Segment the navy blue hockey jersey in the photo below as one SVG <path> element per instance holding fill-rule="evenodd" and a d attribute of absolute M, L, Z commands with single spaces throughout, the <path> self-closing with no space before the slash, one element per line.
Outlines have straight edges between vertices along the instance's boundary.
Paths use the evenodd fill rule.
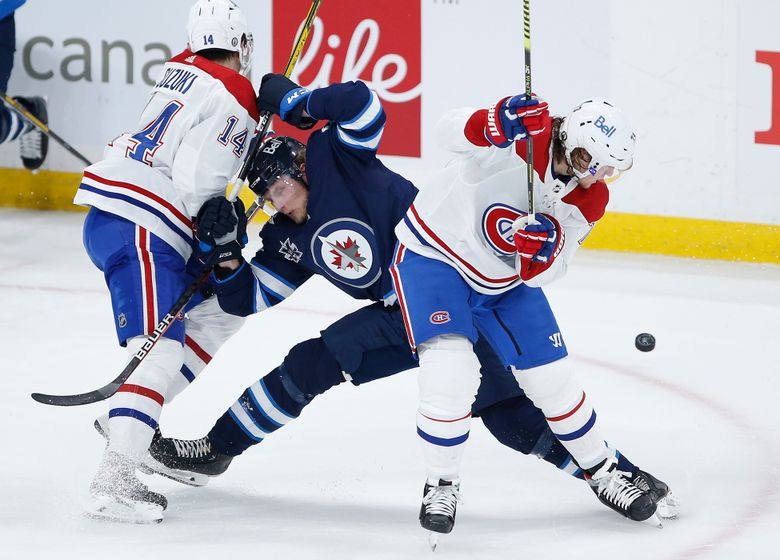
<path fill-rule="evenodd" d="M 248 315 L 276 304 L 285 299 L 314 274 L 319 274 L 355 299 L 394 301 L 393 287 L 388 270 L 396 240 L 393 227 L 401 220 L 418 191 L 411 182 L 386 167 L 376 156 L 386 119 L 378 96 L 362 82 L 348 82 L 314 90 L 307 100 L 307 112 L 316 119 L 329 121 L 325 127 L 311 134 L 307 144 L 306 171 L 309 189 L 307 222 L 299 225 L 280 213 L 262 229 L 261 236 L 263 245 L 249 265 L 245 264 L 229 278 L 216 282 L 215 290 L 224 311 L 237 315 Z"/>

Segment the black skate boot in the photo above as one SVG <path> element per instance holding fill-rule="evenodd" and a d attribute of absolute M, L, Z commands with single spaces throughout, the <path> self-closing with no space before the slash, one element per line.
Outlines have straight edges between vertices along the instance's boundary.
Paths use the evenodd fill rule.
<path fill-rule="evenodd" d="M 203 475 L 175 470 L 167 467 L 155 459 L 148 451 L 137 465 L 138 470 L 146 474 L 157 474 L 189 486 L 200 487 L 205 486 L 208 482 L 208 477 Z M 98 433 L 105 438 L 108 444 L 109 437 L 108 414 L 97 417 L 94 423 L 95 428 Z M 164 439 L 158 426 L 154 434 L 150 447 L 153 447 L 159 440 Z"/>
<path fill-rule="evenodd" d="M 41 167 L 47 157 L 48 149 L 48 136 L 42 132 L 39 128 L 35 127 L 26 132 L 19 138 L 20 146 L 20 157 L 25 168 L 31 170 L 35 170 Z M 14 100 L 21 104 L 28 111 L 40 121 L 44 124 L 48 124 L 48 115 L 46 102 L 42 97 L 34 96 L 32 97 L 15 97 Z"/>
<path fill-rule="evenodd" d="M 678 516 L 679 502 L 670 490 L 667 484 L 645 471 L 639 470 L 631 481 L 641 490 L 649 493 L 657 507 L 656 513 L 663 519 L 673 519 Z"/>
<path fill-rule="evenodd" d="M 617 464 L 614 458 L 608 458 L 592 468 L 586 470 L 588 481 L 592 489 L 602 503 L 626 517 L 635 521 L 645 521 L 654 515 L 656 511 L 656 502 L 650 492 L 639 488 L 631 479 L 629 473 L 617 470 Z"/>
<path fill-rule="evenodd" d="M 162 513 L 167 507 L 167 499 L 161 494 L 152 491 L 136 477 L 135 470 L 138 464 L 127 456 L 111 451 L 106 451 L 97 473 L 90 486 L 90 492 L 93 501 L 86 514 L 92 517 L 103 520 L 133 523 L 158 523 L 162 521 Z"/>
<path fill-rule="evenodd" d="M 225 455 L 214 449 L 208 436 L 193 440 L 188 440 L 162 437 L 152 442 L 150 449 L 151 456 L 168 468 L 183 472 L 209 476 L 217 476 L 225 472 L 231 463 L 233 456 Z"/>
<path fill-rule="evenodd" d="M 440 479 L 437 484 L 426 483 L 424 489 L 424 495 L 419 515 L 421 526 L 426 529 L 433 532 L 447 534 L 451 532 L 454 526 L 457 503 L 462 500 L 459 491 L 459 481 L 449 481 Z"/>

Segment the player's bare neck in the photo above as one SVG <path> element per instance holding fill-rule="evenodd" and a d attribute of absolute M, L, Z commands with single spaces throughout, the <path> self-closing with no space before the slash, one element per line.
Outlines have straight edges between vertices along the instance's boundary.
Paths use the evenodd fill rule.
<path fill-rule="evenodd" d="M 240 61 L 238 53 L 233 53 L 234 55 L 225 60 L 219 61 L 215 61 L 215 63 L 240 73 L 241 66 L 240 65 Z"/>

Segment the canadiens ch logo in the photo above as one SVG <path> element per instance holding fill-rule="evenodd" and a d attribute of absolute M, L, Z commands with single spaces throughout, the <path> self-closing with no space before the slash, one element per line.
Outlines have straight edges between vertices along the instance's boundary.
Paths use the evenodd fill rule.
<path fill-rule="evenodd" d="M 377 247 L 373 229 L 364 222 L 350 218 L 338 218 L 323 224 L 313 235 L 311 243 L 311 254 L 317 265 L 332 278 L 356 288 L 364 288 L 374 283 L 381 276 L 381 268 L 377 254 Z"/>
<path fill-rule="evenodd" d="M 441 324 L 446 323 L 450 321 L 450 314 L 446 311 L 437 311 L 432 313 L 429 319 L 431 323 L 436 324 Z"/>
<path fill-rule="evenodd" d="M 297 247 L 295 243 L 291 242 L 290 238 L 288 238 L 283 242 L 281 244 L 281 248 L 279 249 L 279 253 L 282 254 L 285 259 L 293 262 L 298 263 L 302 256 L 302 252 Z"/>
<path fill-rule="evenodd" d="M 513 239 L 514 233 L 512 230 L 512 224 L 518 218 L 526 215 L 526 213 L 510 206 L 501 203 L 497 203 L 488 207 L 483 214 L 482 223 L 482 230 L 483 236 L 488 244 L 497 254 L 508 256 L 513 255 L 516 251 Z"/>

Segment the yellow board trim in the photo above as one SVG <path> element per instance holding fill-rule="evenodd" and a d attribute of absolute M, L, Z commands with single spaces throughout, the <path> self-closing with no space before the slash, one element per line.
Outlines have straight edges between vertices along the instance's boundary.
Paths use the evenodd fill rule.
<path fill-rule="evenodd" d="M 85 209 L 73 204 L 72 200 L 80 183 L 81 173 L 74 173 L 51 171 L 45 171 L 31 172 L 25 169 L 0 168 L 0 206 L 5 207 L 27 208 L 43 210 L 69 210 L 76 211 Z"/>
<path fill-rule="evenodd" d="M 743 223 L 610 212 L 603 217 L 583 244 L 588 249 L 657 254 L 720 260 L 780 264 L 780 226 L 776 225 Z M 23 169 L 0 168 L 0 206 L 46 210 L 59 210 L 84 211 L 71 203 L 80 181 L 81 174 L 51 171 L 30 172 Z M 245 189 L 241 196 L 247 206 L 251 203 L 250 193 Z"/>
<path fill-rule="evenodd" d="M 584 243 L 583 248 L 669 255 L 708 259 L 780 264 L 780 226 L 775 225 L 727 222 L 712 220 L 656 216 L 624 213 L 607 213 L 598 223 Z"/>

